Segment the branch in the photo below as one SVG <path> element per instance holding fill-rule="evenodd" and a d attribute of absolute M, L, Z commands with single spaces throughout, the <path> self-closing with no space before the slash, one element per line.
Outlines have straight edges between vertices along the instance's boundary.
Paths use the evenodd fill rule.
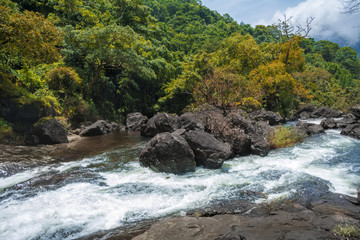
<path fill-rule="evenodd" d="M 351 14 L 355 13 L 360 12 L 360 1 L 358 0 L 341 0 L 344 10 L 344 13 Z"/>

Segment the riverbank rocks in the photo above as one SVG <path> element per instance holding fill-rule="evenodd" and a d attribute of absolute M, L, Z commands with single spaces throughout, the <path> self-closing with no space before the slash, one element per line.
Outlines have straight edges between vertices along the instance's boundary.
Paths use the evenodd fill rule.
<path fill-rule="evenodd" d="M 198 166 L 203 166 L 207 168 L 214 169 L 220 168 L 225 160 L 232 154 L 231 149 L 229 144 L 222 142 L 218 140 L 212 135 L 208 133 L 201 131 L 195 131 L 191 130 L 191 131 L 185 133 L 184 137 L 193 151 L 195 155 L 195 160 Z"/>
<path fill-rule="evenodd" d="M 40 120 L 35 124 L 34 125 L 31 131 L 26 138 L 26 143 L 29 145 L 45 144 L 47 145 L 63 143 L 67 143 L 68 141 L 67 136 L 67 132 L 63 125 L 55 119 L 53 118 L 48 119 L 46 118 Z"/>
<path fill-rule="evenodd" d="M 140 162 L 143 166 L 148 167 L 156 171 L 178 174 L 183 174 L 187 172 L 194 172 L 196 167 L 195 158 L 193 151 L 185 139 L 181 136 L 177 134 L 172 134 L 167 132 L 158 134 L 150 140 L 140 154 L 139 158 Z"/>
<path fill-rule="evenodd" d="M 268 122 L 270 126 L 278 125 L 279 124 L 284 122 L 284 119 L 278 114 L 274 112 L 270 111 L 263 110 L 259 110 L 251 113 L 249 115 L 250 118 L 256 121 L 263 121 Z"/>
<path fill-rule="evenodd" d="M 350 110 L 351 113 L 358 119 L 360 119 L 360 104 L 353 106 Z"/>
<path fill-rule="evenodd" d="M 188 112 L 186 113 L 185 113 L 180 116 L 181 128 L 187 130 L 203 130 L 205 129 L 203 124 L 201 122 L 196 116 L 194 113 Z"/>
<path fill-rule="evenodd" d="M 147 121 L 147 123 L 142 126 L 141 129 L 141 135 L 143 136 L 150 137 L 154 137 L 156 134 L 164 132 L 173 132 L 178 129 L 181 125 L 181 123 L 179 117 L 175 115 L 171 115 L 166 113 L 157 113 L 157 114 Z"/>
<path fill-rule="evenodd" d="M 360 123 L 355 123 L 357 124 L 350 124 L 345 127 L 341 132 L 341 134 L 352 137 L 359 139 L 360 139 Z"/>
<path fill-rule="evenodd" d="M 146 124 L 147 118 L 144 116 L 139 112 L 135 112 L 133 113 L 129 113 L 126 118 L 126 129 L 133 131 L 140 131 L 143 124 Z"/>
<path fill-rule="evenodd" d="M 297 126 L 295 127 L 304 132 L 309 136 L 316 134 L 323 133 L 324 133 L 324 128 L 320 125 L 315 124 L 301 121 L 300 121 L 295 125 Z"/>
<path fill-rule="evenodd" d="M 340 111 L 325 107 L 317 108 L 315 106 L 311 105 L 307 106 L 306 106 L 296 112 L 293 116 L 293 117 L 297 119 L 318 118 L 338 118 L 342 116 L 344 114 Z"/>
<path fill-rule="evenodd" d="M 98 121 L 86 127 L 80 132 L 80 136 L 96 136 L 112 132 L 114 130 L 112 124 L 107 122 L 103 120 L 98 120 Z"/>
<path fill-rule="evenodd" d="M 311 117 L 314 118 L 338 118 L 342 116 L 344 114 L 340 111 L 325 107 L 321 107 L 323 108 L 316 109 L 316 110 L 312 112 Z"/>

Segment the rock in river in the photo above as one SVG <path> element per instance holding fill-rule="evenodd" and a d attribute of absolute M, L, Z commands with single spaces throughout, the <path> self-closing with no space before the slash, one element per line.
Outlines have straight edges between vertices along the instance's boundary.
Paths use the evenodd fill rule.
<path fill-rule="evenodd" d="M 135 113 L 130 113 L 127 115 L 126 122 L 126 129 L 133 131 L 140 131 L 142 124 L 145 124 L 147 119 L 145 118 L 147 117 L 143 116 L 140 112 L 133 112 Z"/>
<path fill-rule="evenodd" d="M 222 142 L 218 140 L 212 135 L 208 133 L 201 131 L 189 131 L 184 134 L 185 138 L 190 146 L 194 150 L 195 158 L 197 165 L 201 165 L 207 168 L 214 169 L 220 168 L 225 160 L 232 154 L 230 145 L 226 143 Z"/>
<path fill-rule="evenodd" d="M 150 119 L 149 120 L 146 124 L 142 126 L 141 131 L 141 135 L 143 136 L 150 137 L 154 137 L 156 134 L 164 132 L 173 132 L 179 128 L 181 124 L 178 116 L 165 113 L 158 113 Z"/>
<path fill-rule="evenodd" d="M 95 136 L 105 134 L 113 131 L 113 125 L 103 120 L 98 120 L 98 121 L 87 127 L 80 132 L 80 135 L 83 136 Z"/>
<path fill-rule="evenodd" d="M 150 140 L 140 154 L 139 160 L 143 166 L 148 167 L 156 171 L 178 174 L 183 174 L 187 172 L 194 172 L 196 167 L 195 158 L 193 151 L 185 139 L 181 136 L 177 134 L 172 134 L 167 132 L 158 134 Z"/>

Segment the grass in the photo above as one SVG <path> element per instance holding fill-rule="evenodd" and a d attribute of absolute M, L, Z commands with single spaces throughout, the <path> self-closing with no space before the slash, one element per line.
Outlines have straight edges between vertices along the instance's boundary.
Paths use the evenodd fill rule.
<path fill-rule="evenodd" d="M 340 224 L 336 226 L 333 231 L 336 235 L 343 237 L 344 237 L 347 239 L 359 239 L 360 237 L 360 226 L 353 225 L 349 224 Z"/>
<path fill-rule="evenodd" d="M 302 142 L 306 136 L 305 134 L 299 131 L 293 127 L 289 127 L 281 126 L 275 129 L 274 133 L 270 136 L 268 140 L 272 149 L 284 148 L 285 147 L 290 147 L 299 142 Z"/>

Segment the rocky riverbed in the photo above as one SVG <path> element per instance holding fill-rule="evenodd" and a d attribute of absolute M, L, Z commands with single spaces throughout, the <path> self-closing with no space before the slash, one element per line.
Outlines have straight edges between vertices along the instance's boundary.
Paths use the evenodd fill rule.
<path fill-rule="evenodd" d="M 0 215 L 0 238 L 9 239 L 49 239 L 53 238 L 72 239 L 170 239 L 213 239 L 344 239 L 333 231 L 340 223 L 358 227 L 360 220 L 360 212 L 356 189 L 360 181 L 359 148 L 359 140 L 340 135 L 340 130 L 327 130 L 323 133 L 312 135 L 305 142 L 289 148 L 272 151 L 266 156 L 241 156 L 229 158 L 219 169 L 208 169 L 197 166 L 194 171 L 180 175 L 168 173 L 155 172 L 146 167 L 140 165 L 137 157 L 150 139 L 141 137 L 139 132 L 124 131 L 93 137 L 68 136 L 69 143 L 47 146 L 16 146 L 0 145 L 0 211 L 4 214 Z"/>

